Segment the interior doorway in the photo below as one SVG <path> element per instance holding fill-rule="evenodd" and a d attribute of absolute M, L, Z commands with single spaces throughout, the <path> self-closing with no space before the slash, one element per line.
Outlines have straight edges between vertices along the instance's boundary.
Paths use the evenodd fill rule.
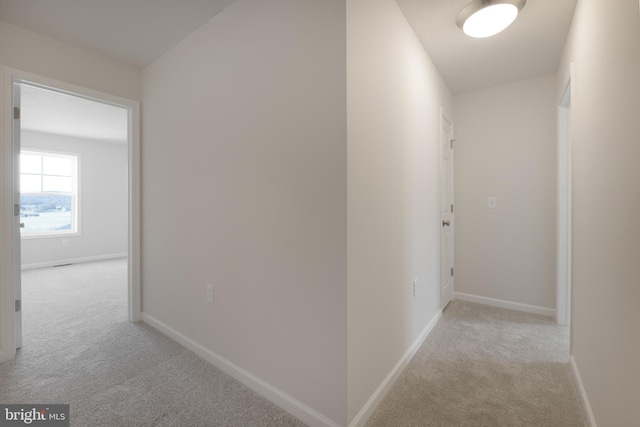
<path fill-rule="evenodd" d="M 8 255 L 1 261 L 8 274 L 3 275 L 0 290 L 3 295 L 0 322 L 0 361 L 11 359 L 22 344 L 21 276 L 23 267 L 34 268 L 121 257 L 126 258 L 127 302 L 127 319 L 133 322 L 140 321 L 140 256 L 139 127 L 139 103 L 16 70 L 2 68 L 3 115 L 6 119 L 2 131 L 10 143 L 3 145 L 3 159 L 8 167 L 3 177 L 3 205 L 14 214 L 2 222 L 3 235 L 12 236 L 10 243 L 1 249 Z M 121 232 L 117 239 L 102 218 L 98 226 L 90 216 L 101 209 L 112 214 L 117 210 Z M 102 126 L 99 134 L 82 135 L 97 128 L 94 120 L 106 111 L 120 119 L 124 126 L 119 129 Z M 110 161 L 118 157 L 114 152 L 121 152 L 122 162 L 111 178 L 102 176 L 102 186 L 96 185 L 101 175 L 108 175 Z M 116 181 L 124 193 L 118 196 L 122 206 L 116 206 L 107 187 Z M 102 254 L 85 250 L 91 246 L 89 237 L 110 245 Z M 74 126 L 60 116 L 61 111 L 74 109 L 81 117 Z M 28 103 L 38 106 L 31 112 L 24 111 Z M 77 141 L 85 139 L 94 142 L 83 147 Z M 37 110 L 47 104 L 50 112 Z M 85 172 L 93 173 L 92 179 Z"/>
<path fill-rule="evenodd" d="M 16 314 L 26 315 L 46 312 L 47 305 L 40 305 L 38 310 L 26 310 L 38 301 L 57 301 L 57 306 L 73 311 L 73 302 L 57 298 L 62 294 L 71 300 L 81 295 L 82 288 L 72 288 L 74 269 L 59 268 L 54 272 L 51 268 L 127 257 L 127 219 L 128 109 L 121 107 L 31 84 L 27 82 L 16 81 L 13 85 L 14 105 L 19 111 L 14 139 L 14 149 L 18 156 L 15 180 L 19 183 L 15 197 L 20 207 L 19 239 L 21 276 L 16 282 L 16 296 L 20 296 L 21 308 Z M 21 347 L 24 340 L 20 326 L 24 323 L 26 329 L 29 318 L 16 319 L 16 346 Z M 49 268 L 48 273 L 40 276 L 29 274 L 29 289 L 25 289 L 25 272 Z M 86 285 L 99 289 L 98 280 L 89 280 Z M 58 283 L 54 288 L 47 285 L 58 277 Z M 47 319 L 42 319 L 40 329 L 47 325 Z M 126 285 L 126 275 L 121 282 Z"/>

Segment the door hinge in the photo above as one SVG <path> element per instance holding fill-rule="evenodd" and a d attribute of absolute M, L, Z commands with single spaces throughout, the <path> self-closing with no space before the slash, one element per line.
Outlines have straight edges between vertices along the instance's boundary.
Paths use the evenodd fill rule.
<path fill-rule="evenodd" d="M 20 119 L 20 108 L 18 107 L 14 107 L 14 119 Z"/>
<path fill-rule="evenodd" d="M 19 216 L 20 214 L 20 205 L 18 204 L 14 204 L 14 216 Z"/>
<path fill-rule="evenodd" d="M 451 204 L 451 213 L 455 212 L 454 211 L 454 206 L 455 205 Z"/>
<path fill-rule="evenodd" d="M 451 271 L 451 276 L 455 275 L 454 274 L 454 269 L 452 266 Z"/>
<path fill-rule="evenodd" d="M 17 312 L 21 311 L 21 300 L 15 300 L 15 311 Z"/>
<path fill-rule="evenodd" d="M 450 142 L 450 146 L 452 150 L 454 145 L 455 139 L 451 139 Z"/>

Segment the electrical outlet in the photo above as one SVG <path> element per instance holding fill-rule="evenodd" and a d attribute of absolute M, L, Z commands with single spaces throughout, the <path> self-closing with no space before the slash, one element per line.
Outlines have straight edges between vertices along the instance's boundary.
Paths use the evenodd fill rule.
<path fill-rule="evenodd" d="M 208 302 L 213 303 L 214 301 L 214 288 L 212 284 L 207 284 L 207 289 L 206 298 Z"/>
<path fill-rule="evenodd" d="M 63 247 L 67 247 L 69 246 L 69 242 L 68 239 L 63 239 L 62 241 L 62 245 Z"/>
<path fill-rule="evenodd" d="M 488 199 L 487 205 L 489 209 L 496 209 L 497 207 L 497 198 L 494 196 L 489 196 Z"/>
<path fill-rule="evenodd" d="M 413 282 L 413 297 L 416 297 L 418 294 L 417 279 L 414 279 Z"/>

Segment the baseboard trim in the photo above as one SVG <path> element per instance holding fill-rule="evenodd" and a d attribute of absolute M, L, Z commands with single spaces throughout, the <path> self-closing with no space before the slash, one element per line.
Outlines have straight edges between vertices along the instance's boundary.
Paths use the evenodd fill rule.
<path fill-rule="evenodd" d="M 570 358 L 570 362 L 571 370 L 579 392 L 583 405 L 587 414 L 588 421 L 590 427 L 597 427 L 596 423 L 589 400 L 576 364 L 573 355 Z"/>
<path fill-rule="evenodd" d="M 427 325 L 418 337 L 385 378 L 349 425 L 349 427 L 360 427 L 364 426 L 391 388 L 397 379 L 429 335 L 439 320 L 442 316 L 442 310 L 439 310 Z"/>
<path fill-rule="evenodd" d="M 78 258 L 68 259 L 49 261 L 38 263 L 26 264 L 22 264 L 21 269 L 25 270 L 57 266 L 58 265 L 71 264 L 75 264 L 79 263 L 100 261 L 113 259 L 120 258 L 125 258 L 129 255 L 126 253 L 119 253 L 115 254 L 111 254 L 95 256 Z"/>
<path fill-rule="evenodd" d="M 193 352 L 205 360 L 280 407 L 299 419 L 311 427 L 340 427 L 340 425 L 317 411 L 242 368 L 177 331 L 147 313 L 142 313 L 142 321 L 149 325 Z"/>
<path fill-rule="evenodd" d="M 557 310 L 548 308 L 508 301 L 458 292 L 454 292 L 454 298 L 461 300 L 507 309 L 534 314 L 550 317 L 555 319 L 556 311 Z"/>

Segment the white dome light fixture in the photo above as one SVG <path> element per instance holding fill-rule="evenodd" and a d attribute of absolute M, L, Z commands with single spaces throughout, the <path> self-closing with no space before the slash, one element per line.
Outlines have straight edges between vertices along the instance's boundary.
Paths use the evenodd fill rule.
<path fill-rule="evenodd" d="M 516 18 L 518 14 L 526 3 L 526 0 L 473 0 L 461 10 L 456 19 L 457 26 L 463 30 L 465 34 L 475 38 L 483 38 L 492 36 L 506 29 Z"/>

